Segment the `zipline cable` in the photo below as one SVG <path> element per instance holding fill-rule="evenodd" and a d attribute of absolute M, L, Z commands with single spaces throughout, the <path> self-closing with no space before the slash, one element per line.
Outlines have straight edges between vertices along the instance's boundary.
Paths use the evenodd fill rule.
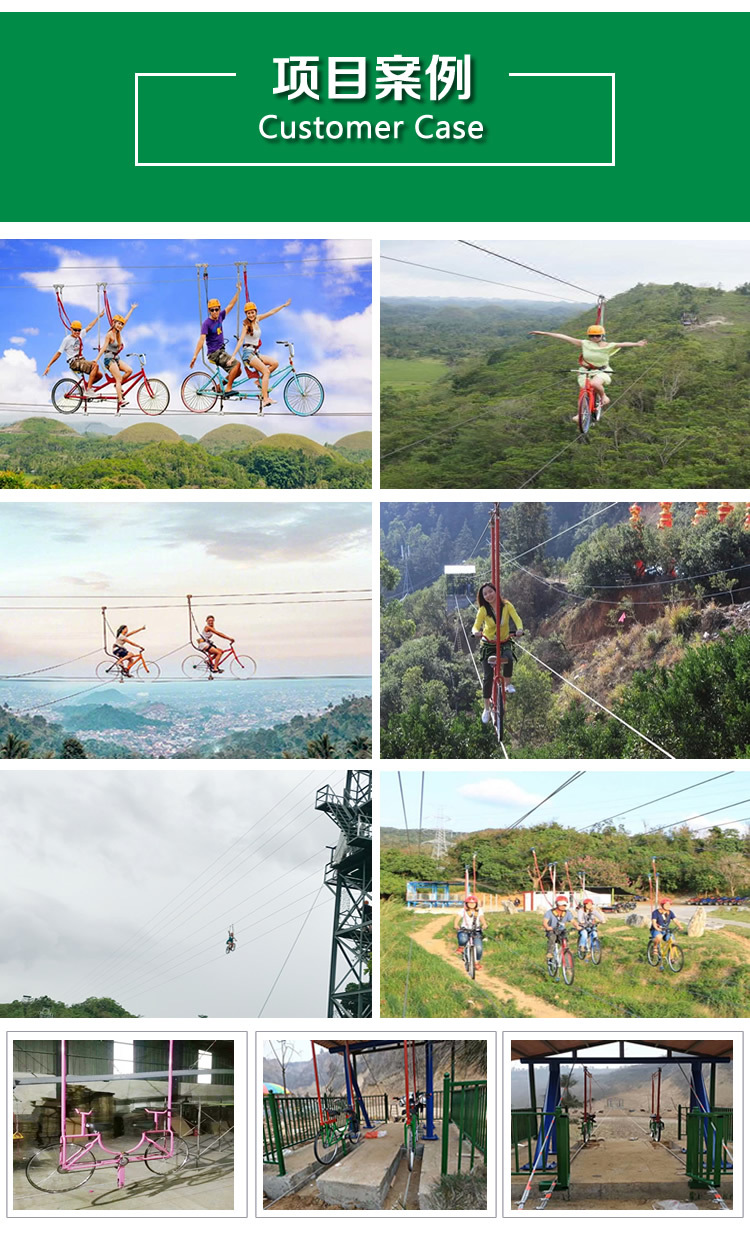
<path fill-rule="evenodd" d="M 398 773 L 398 781 L 402 806 L 402 809 L 407 839 L 407 847 L 410 847 L 410 838 L 407 813 L 400 770 Z"/>
<path fill-rule="evenodd" d="M 474 281 L 519 291 L 530 293 L 534 296 L 550 297 L 557 302 L 564 302 L 574 305 L 582 304 L 555 294 L 514 285 L 483 277 L 479 277 L 462 272 L 452 271 L 435 266 L 399 258 L 385 254 L 380 254 L 381 259 L 432 271 L 468 279 Z"/>
<path fill-rule="evenodd" d="M 325 884 L 321 883 L 311 906 L 290 948 L 278 974 L 273 983 L 261 1007 L 258 1012 L 258 1018 L 262 1015 L 289 960 L 293 951 L 297 944 L 321 893 L 325 889 Z"/>
<path fill-rule="evenodd" d="M 516 828 L 527 818 L 556 795 L 573 783 L 587 772 L 580 770 L 575 773 L 545 797 L 540 802 L 510 825 L 509 830 Z"/>
<path fill-rule="evenodd" d="M 633 733 L 671 760 L 675 760 L 673 756 L 661 746 L 628 723 L 614 712 L 593 698 L 576 685 L 536 656 L 519 642 L 516 637 L 516 642 L 522 650 L 547 670 L 556 676 L 571 688 L 583 696 L 595 706 L 616 720 Z"/>
<path fill-rule="evenodd" d="M 497 258 L 554 281 L 588 294 L 597 299 L 602 295 L 588 289 L 519 261 L 473 242 L 459 239 L 459 243 Z"/>
<path fill-rule="evenodd" d="M 631 813 L 656 803 L 683 793 L 708 783 L 725 778 L 729 775 L 734 774 L 734 769 L 684 787 L 672 792 L 639 804 L 624 811 L 618 811 L 578 829 L 584 831 L 589 830 L 605 821 L 626 816 Z"/>

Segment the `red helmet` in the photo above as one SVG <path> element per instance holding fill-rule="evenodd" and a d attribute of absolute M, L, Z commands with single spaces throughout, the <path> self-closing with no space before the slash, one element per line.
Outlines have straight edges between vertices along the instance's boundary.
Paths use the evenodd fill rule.
<path fill-rule="evenodd" d="M 565 905 L 567 908 L 568 901 L 565 896 L 557 896 L 555 901 L 555 905 Z"/>
<path fill-rule="evenodd" d="M 583 906 L 590 905 L 594 906 L 593 905 L 594 901 L 590 898 L 587 898 L 583 900 Z"/>
<path fill-rule="evenodd" d="M 473 895 L 470 895 L 465 898 L 464 904 L 465 906 L 471 903 L 478 905 L 478 901 L 477 897 Z"/>

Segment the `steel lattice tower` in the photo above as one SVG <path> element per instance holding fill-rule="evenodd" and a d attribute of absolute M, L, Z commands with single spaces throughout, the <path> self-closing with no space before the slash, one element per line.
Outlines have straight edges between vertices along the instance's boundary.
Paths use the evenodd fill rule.
<path fill-rule="evenodd" d="M 372 985 L 369 970 L 372 947 L 372 772 L 348 771 L 343 794 L 336 793 L 329 785 L 319 789 L 316 795 L 316 809 L 326 812 L 340 830 L 337 845 L 331 847 L 331 856 L 325 870 L 324 883 L 335 895 L 334 917 L 327 1017 L 372 1017 Z"/>

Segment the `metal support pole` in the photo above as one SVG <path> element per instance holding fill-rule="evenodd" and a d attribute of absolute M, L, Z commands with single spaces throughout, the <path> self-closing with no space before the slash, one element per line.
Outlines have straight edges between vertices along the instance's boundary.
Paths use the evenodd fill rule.
<path fill-rule="evenodd" d="M 446 1072 L 443 1078 L 443 1106 L 442 1129 L 441 1162 L 441 1175 L 446 1175 L 448 1171 L 448 1162 L 450 1127 L 451 1091 L 452 1077 Z"/>
<path fill-rule="evenodd" d="M 434 1124 L 434 1046 L 432 1041 L 427 1041 L 425 1045 L 425 1087 L 426 1097 L 425 1140 L 438 1140 Z"/>

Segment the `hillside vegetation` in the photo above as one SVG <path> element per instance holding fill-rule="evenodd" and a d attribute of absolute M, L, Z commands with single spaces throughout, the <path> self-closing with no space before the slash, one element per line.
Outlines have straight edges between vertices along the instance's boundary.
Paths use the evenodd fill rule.
<path fill-rule="evenodd" d="M 578 430 L 571 421 L 577 403 L 576 351 L 560 341 L 528 337 L 529 321 L 507 322 L 488 340 L 485 311 L 468 307 L 452 330 L 450 310 L 437 321 L 433 302 L 423 306 L 420 321 L 419 304 L 384 303 L 383 351 L 387 360 L 395 356 L 411 360 L 445 358 L 451 369 L 436 382 L 411 393 L 403 382 L 388 387 L 386 362 L 381 393 L 381 455 L 384 487 L 479 487 L 498 482 L 505 488 L 522 486 L 542 469 L 537 484 L 545 487 L 638 486 L 746 486 L 750 477 L 746 441 L 750 396 L 750 284 L 732 292 L 676 284 L 669 286 L 639 285 L 607 302 L 606 317 L 610 338 L 623 341 L 648 340 L 646 349 L 625 350 L 613 358 L 614 378 L 608 390 L 614 404 L 585 439 L 576 440 Z M 579 339 L 594 315 L 589 308 L 551 323 L 538 314 L 531 328 L 560 331 Z M 684 312 L 697 320 L 686 328 L 680 321 Z"/>
<path fill-rule="evenodd" d="M 658 530 L 648 505 L 641 529 L 620 524 L 578 527 L 579 544 L 566 561 L 545 560 L 544 548 L 526 557 L 523 550 L 549 538 L 548 507 L 522 503 L 502 512 L 504 556 L 503 591 L 519 612 L 524 625 L 513 673 L 514 695 L 507 698 L 505 744 L 511 758 L 658 757 L 665 755 L 582 696 L 581 690 L 676 758 L 740 758 L 750 756 L 750 531 L 743 528 L 744 511 L 739 506 L 724 525 L 714 515 L 692 526 L 693 505 L 676 505 L 672 530 Z M 461 623 L 469 633 L 477 610 L 468 591 L 489 578 L 488 559 L 476 556 L 476 585 L 467 580 L 447 591 L 442 559 L 428 567 L 437 548 L 445 551 L 441 509 L 421 509 L 430 531 L 414 520 L 407 505 L 404 514 L 384 513 L 386 546 L 391 539 L 391 525 L 408 543 L 412 533 L 425 577 L 432 573 L 432 584 L 395 599 L 401 572 L 384 560 L 384 595 L 381 608 L 381 696 L 382 756 L 388 758 L 499 757 L 493 729 L 482 725 L 480 687 Z M 483 521 L 467 516 L 469 538 L 481 543 Z M 652 580 L 638 580 L 637 564 L 654 568 Z"/>
<path fill-rule="evenodd" d="M 320 715 L 296 715 L 290 720 L 272 727 L 233 732 L 218 742 L 212 742 L 183 751 L 174 756 L 183 759 L 200 757 L 223 758 L 243 758 L 280 757 L 294 759 L 307 758 L 372 757 L 372 698 L 352 696 L 330 707 Z"/>
<path fill-rule="evenodd" d="M 137 423 L 111 436 L 81 434 L 53 418 L 30 418 L 0 430 L 0 489 L 92 488 L 97 489 L 193 488 L 242 489 L 338 489 L 371 488 L 370 449 L 320 445 L 306 437 L 289 433 L 267 436 L 258 429 L 229 424 L 208 433 L 197 443 L 155 420 Z"/>

